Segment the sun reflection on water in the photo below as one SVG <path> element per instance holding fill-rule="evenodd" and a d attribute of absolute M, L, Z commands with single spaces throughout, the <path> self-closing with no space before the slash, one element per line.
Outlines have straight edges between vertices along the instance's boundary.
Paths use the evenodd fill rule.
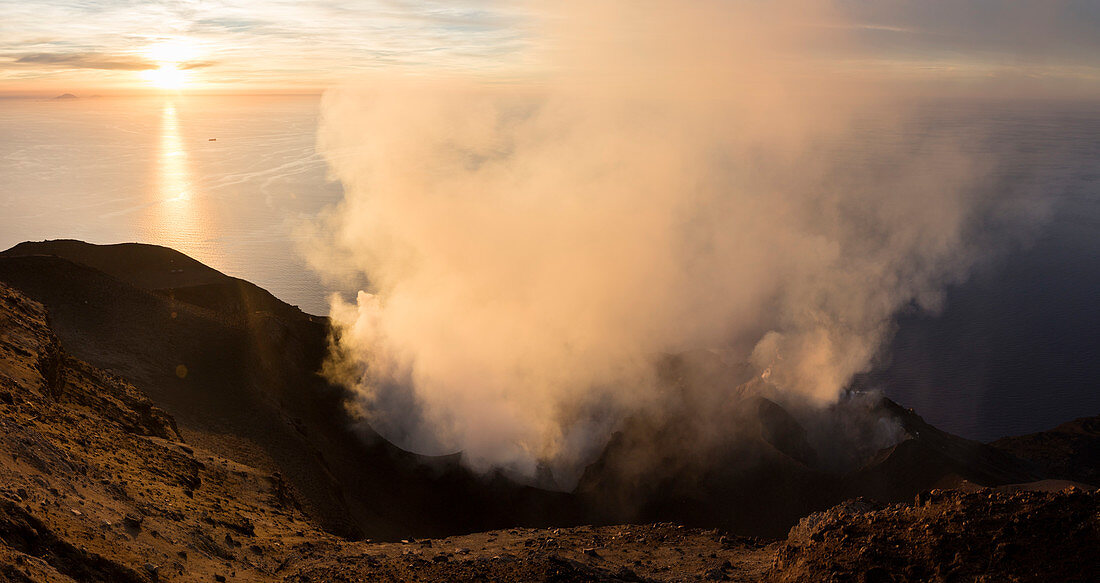
<path fill-rule="evenodd" d="M 179 133 L 179 124 L 175 104 L 169 101 L 162 111 L 161 151 L 160 156 L 161 195 L 163 200 L 170 202 L 176 202 L 190 198 L 192 187 L 186 151 L 183 146 Z"/>
<path fill-rule="evenodd" d="M 171 247 L 208 264 L 215 262 L 209 226 L 201 196 L 196 192 L 197 184 L 194 178 L 189 160 L 189 153 L 182 135 L 175 101 L 166 101 L 161 112 L 159 152 L 156 158 L 150 204 L 142 219 L 143 240 L 151 243 Z"/>

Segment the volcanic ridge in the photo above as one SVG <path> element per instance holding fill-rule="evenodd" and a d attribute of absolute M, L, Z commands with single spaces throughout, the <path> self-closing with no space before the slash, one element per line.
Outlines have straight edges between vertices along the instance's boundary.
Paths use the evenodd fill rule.
<path fill-rule="evenodd" d="M 303 313 L 250 283 L 220 273 L 174 250 L 141 244 L 97 246 L 72 240 L 21 244 L 0 254 L 0 579 L 7 581 L 561 581 L 1090 581 L 1100 570 L 1100 417 L 1084 417 L 1042 433 L 978 443 L 938 430 L 913 412 L 873 392 L 853 391 L 827 413 L 844 426 L 819 423 L 737 368 L 697 354 L 668 355 L 657 365 L 671 404 L 660 419 L 640 414 L 626 420 L 568 493 L 534 486 L 499 472 L 482 475 L 466 469 L 460 455 L 425 457 L 397 448 L 347 412 L 345 390 L 320 377 L 330 332 L 328 319 Z M 688 417 L 700 409 L 673 406 L 704 398 L 699 385 L 729 382 L 726 401 L 705 408 L 738 430 L 723 438 L 704 435 Z"/>

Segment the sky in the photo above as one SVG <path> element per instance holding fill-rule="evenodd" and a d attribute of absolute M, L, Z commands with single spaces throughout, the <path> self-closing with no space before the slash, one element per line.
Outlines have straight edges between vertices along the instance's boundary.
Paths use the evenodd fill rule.
<path fill-rule="evenodd" d="M 440 71 L 496 79 L 513 79 L 540 75 L 550 4 L 523 0 L 254 0 L 0 0 L 0 94 L 113 93 L 160 91 L 227 92 L 317 92 L 367 71 L 398 70 L 415 74 Z M 834 0 L 833 18 L 802 23 L 807 29 L 834 28 L 844 32 L 846 43 L 819 47 L 820 58 L 839 73 L 917 84 L 926 91 L 1040 94 L 1100 95 L 1100 0 Z M 758 0 L 696 0 L 726 5 L 733 13 Z"/>

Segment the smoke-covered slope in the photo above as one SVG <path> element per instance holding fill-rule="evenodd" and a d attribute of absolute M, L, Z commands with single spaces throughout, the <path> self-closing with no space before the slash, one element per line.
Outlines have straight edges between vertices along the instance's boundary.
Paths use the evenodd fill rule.
<path fill-rule="evenodd" d="M 935 488 L 966 486 L 990 487 L 1039 480 L 1048 476 L 1039 466 L 994 447 L 946 433 L 924 422 L 917 414 L 876 393 L 851 392 L 831 407 L 808 407 L 779 393 L 762 380 L 745 378 L 743 370 L 702 355 L 678 355 L 662 362 L 665 398 L 660 415 L 635 415 L 616 432 L 596 462 L 588 467 L 576 491 L 592 513 L 610 521 L 679 521 L 694 525 L 716 525 L 736 532 L 778 537 L 803 516 L 852 497 L 865 496 L 885 502 L 911 501 L 915 494 Z M 729 378 L 727 385 L 716 391 L 715 378 Z"/>
<path fill-rule="evenodd" d="M 0 255 L 0 278 L 49 308 L 52 325 L 70 354 L 127 378 L 176 418 L 187 440 L 229 458 L 285 476 L 309 515 L 334 532 L 390 539 L 461 532 L 522 523 L 559 523 L 573 516 L 563 495 L 517 486 L 501 478 L 473 476 L 452 458 L 423 458 L 400 450 L 345 416 L 342 391 L 317 376 L 326 347 L 327 322 L 288 306 L 254 285 L 224 275 L 168 248 L 134 244 L 98 246 L 72 241 L 23 244 Z"/>

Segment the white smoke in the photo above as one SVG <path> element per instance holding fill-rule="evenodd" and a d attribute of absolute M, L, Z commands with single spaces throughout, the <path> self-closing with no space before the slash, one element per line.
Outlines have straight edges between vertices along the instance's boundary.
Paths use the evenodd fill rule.
<path fill-rule="evenodd" d="M 502 467 L 531 476 L 543 462 L 570 476 L 600 447 L 619 418 L 659 402 L 653 364 L 657 354 L 717 348 L 753 365 L 776 389 L 814 404 L 833 403 L 854 374 L 867 370 L 891 329 L 891 316 L 904 305 L 937 306 L 944 285 L 963 277 L 980 250 L 968 243 L 968 229 L 989 200 L 982 188 L 988 165 L 965 155 L 957 142 L 931 137 L 912 139 L 900 132 L 905 116 L 882 89 L 830 69 L 829 50 L 847 46 L 842 27 L 815 2 L 702 2 L 675 5 L 645 1 L 576 4 L 548 20 L 543 73 L 521 81 L 455 79 L 437 75 L 372 77 L 325 94 L 319 144 L 347 195 L 326 217 L 313 257 L 319 267 L 355 268 L 372 284 L 352 305 L 336 299 L 331 314 L 340 333 L 329 374 L 356 390 L 356 406 L 377 429 L 402 445 L 429 453 L 458 450 L 477 468 Z"/>

